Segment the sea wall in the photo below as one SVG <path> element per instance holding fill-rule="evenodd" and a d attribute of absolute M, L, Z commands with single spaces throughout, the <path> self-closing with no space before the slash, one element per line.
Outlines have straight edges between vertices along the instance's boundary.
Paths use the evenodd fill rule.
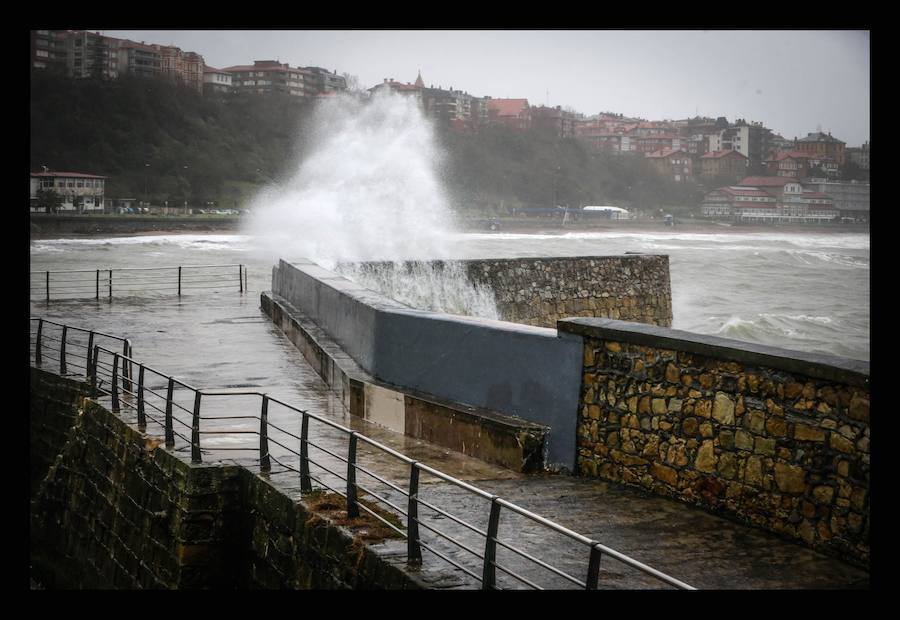
<path fill-rule="evenodd" d="M 289 263 L 282 260 L 273 270 L 273 293 L 283 298 L 314 322 L 368 373 L 380 381 L 445 400 L 520 418 L 550 428 L 546 440 L 546 467 L 573 470 L 575 458 L 575 419 L 572 413 L 577 406 L 580 365 L 580 340 L 552 329 L 412 309 L 308 261 Z"/>
<path fill-rule="evenodd" d="M 537 326 L 555 328 L 557 320 L 568 317 L 601 317 L 668 326 L 672 324 L 672 306 L 668 255 L 627 254 L 604 256 L 518 258 L 445 261 L 366 262 L 356 265 L 364 283 L 390 296 L 392 292 L 379 283 L 389 282 L 396 288 L 395 279 L 386 277 L 397 271 L 420 280 L 423 264 L 439 273 L 452 268 L 465 274 L 473 286 L 491 291 L 501 320 Z"/>
<path fill-rule="evenodd" d="M 558 322 L 559 331 L 583 338 L 582 376 L 578 412 L 578 474 L 624 483 L 723 513 L 805 543 L 811 547 L 866 566 L 869 560 L 870 469 L 869 364 L 843 358 L 803 353 L 657 327 L 604 319 L 569 319 Z"/>
<path fill-rule="evenodd" d="M 365 515 L 349 521 L 341 497 L 314 493 L 300 498 L 299 478 L 294 474 L 260 476 L 257 463 L 219 462 L 192 464 L 188 457 L 165 449 L 159 439 L 148 437 L 97 402 L 86 398 L 91 390 L 88 384 L 31 368 L 31 398 L 44 404 L 31 410 L 41 428 L 66 429 L 51 434 L 47 442 L 32 442 L 32 467 L 37 454 L 57 453 L 31 492 L 31 575 L 47 589 L 419 589 L 439 582 L 443 588 L 462 583 L 432 569 L 406 570 L 406 542 L 379 531 L 380 523 Z"/>

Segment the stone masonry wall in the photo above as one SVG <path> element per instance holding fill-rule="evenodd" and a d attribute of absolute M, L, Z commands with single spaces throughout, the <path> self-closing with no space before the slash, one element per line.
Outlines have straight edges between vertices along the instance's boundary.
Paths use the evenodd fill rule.
<path fill-rule="evenodd" d="M 559 329 L 581 333 L 584 342 L 577 466 L 579 474 L 621 482 L 725 513 L 864 566 L 869 560 L 869 501 L 870 447 L 868 375 L 831 369 L 804 371 L 802 362 L 787 370 L 780 364 L 764 365 L 740 352 L 704 354 L 670 341 L 656 345 L 610 335 L 594 335 L 587 325 L 563 325 Z"/>
<path fill-rule="evenodd" d="M 49 454 L 51 443 L 58 452 L 50 461 L 41 479 L 34 486 L 31 501 L 31 574 L 47 589 L 346 589 L 414 589 L 431 587 L 429 580 L 452 588 L 448 580 L 420 571 L 414 574 L 405 570 L 405 540 L 389 540 L 373 546 L 372 531 L 377 524 L 364 516 L 346 524 L 344 505 L 322 512 L 300 500 L 297 476 L 285 487 L 236 464 L 214 463 L 192 464 L 183 456 L 169 451 L 97 403 L 84 398 L 90 387 L 83 383 L 32 368 L 31 401 L 48 404 L 33 408 L 39 427 L 55 429 L 47 442 L 32 442 L 32 464 L 37 453 Z"/>
<path fill-rule="evenodd" d="M 383 289 L 398 288 L 397 278 L 384 277 L 394 270 L 399 270 L 417 282 L 436 281 L 438 288 L 445 289 L 447 284 L 435 275 L 443 271 L 453 274 L 462 273 L 468 278 L 474 297 L 486 290 L 492 295 L 501 320 L 543 327 L 555 327 L 557 320 L 567 317 L 603 317 L 670 327 L 672 320 L 671 290 L 668 257 L 664 255 L 626 254 L 627 255 L 556 258 L 475 259 L 455 261 L 407 262 L 400 264 L 388 262 L 370 262 L 353 265 L 354 278 L 388 296 L 407 297 L 399 300 L 417 307 L 430 300 L 418 290 L 401 292 Z M 441 299 L 460 295 L 458 291 L 440 290 Z"/>
<path fill-rule="evenodd" d="M 671 290 L 668 257 L 664 255 L 619 255 L 590 257 L 550 258 L 486 259 L 465 261 L 469 278 L 474 282 L 486 284 L 494 291 L 498 309 L 503 320 L 545 327 L 555 327 L 557 320 L 567 317 L 602 317 L 670 327 L 672 320 Z"/>

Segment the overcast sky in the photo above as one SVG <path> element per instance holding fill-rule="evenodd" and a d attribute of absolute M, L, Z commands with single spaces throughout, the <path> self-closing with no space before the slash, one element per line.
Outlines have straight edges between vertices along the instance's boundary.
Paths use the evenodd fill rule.
<path fill-rule="evenodd" d="M 532 105 L 561 105 L 585 114 L 609 111 L 655 120 L 685 118 L 696 114 L 758 121 L 789 140 L 821 129 L 855 147 L 870 139 L 870 32 L 853 30 L 829 31 L 709 31 L 693 30 L 623 31 L 440 31 L 394 30 L 234 31 L 102 30 L 108 36 L 176 46 L 203 54 L 206 64 L 219 68 L 270 58 L 296 66 L 318 66 L 357 76 L 361 87 L 368 88 L 387 78 L 412 83 L 420 69 L 426 85 L 456 88 L 477 96 L 527 98 Z"/>

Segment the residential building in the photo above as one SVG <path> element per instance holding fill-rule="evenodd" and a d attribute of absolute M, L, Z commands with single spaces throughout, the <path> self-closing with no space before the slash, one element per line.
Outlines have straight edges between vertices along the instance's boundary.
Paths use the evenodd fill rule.
<path fill-rule="evenodd" d="M 521 131 L 530 129 L 532 125 L 531 110 L 527 99 L 496 99 L 492 98 L 487 101 L 487 106 L 489 122 L 502 124 L 510 128 Z"/>
<path fill-rule="evenodd" d="M 634 135 L 632 132 L 631 141 L 634 150 L 643 154 L 647 154 L 666 149 L 681 149 L 681 138 L 677 135 L 669 133 L 654 133 L 639 135 Z"/>
<path fill-rule="evenodd" d="M 68 43 L 67 32 L 58 30 L 32 30 L 30 34 L 31 46 L 31 68 L 35 69 L 52 71 L 62 74 L 67 73 Z"/>
<path fill-rule="evenodd" d="M 647 161 L 656 169 L 659 174 L 676 182 L 684 182 L 693 180 L 693 161 L 689 154 L 682 149 L 663 149 L 652 153 L 644 154 Z"/>
<path fill-rule="evenodd" d="M 232 75 L 226 71 L 207 66 L 204 66 L 203 75 L 203 88 L 204 92 L 217 92 L 222 93 L 232 91 Z"/>
<path fill-rule="evenodd" d="M 748 158 L 743 154 L 736 150 L 719 150 L 706 153 L 699 158 L 699 176 L 707 178 L 711 178 L 719 176 L 725 176 L 736 179 L 740 178 L 746 174 L 748 166 Z"/>
<path fill-rule="evenodd" d="M 338 75 L 336 69 L 332 72 L 320 67 L 304 67 L 309 73 L 309 83 L 317 94 L 329 94 L 334 92 L 347 91 L 347 82 L 345 77 Z"/>
<path fill-rule="evenodd" d="M 195 52 L 183 52 L 180 48 L 172 46 L 152 46 L 159 49 L 162 73 L 175 79 L 195 90 L 202 92 L 204 81 L 204 58 Z"/>
<path fill-rule="evenodd" d="M 752 173 L 762 173 L 765 167 L 764 162 L 769 153 L 771 131 L 758 122 L 747 123 L 744 119 L 738 119 L 733 125 L 721 130 L 717 136 L 711 137 L 710 142 L 710 151 L 732 150 L 742 153 L 747 159 L 748 170 Z"/>
<path fill-rule="evenodd" d="M 837 162 L 838 166 L 843 166 L 845 162 L 845 143 L 835 138 L 830 133 L 817 132 L 809 133 L 806 138 L 799 139 L 795 139 L 794 146 L 794 150 L 803 152 L 813 156 L 824 157 L 826 156 L 831 157 Z"/>
<path fill-rule="evenodd" d="M 102 211 L 104 202 L 105 182 L 108 177 L 75 172 L 57 172 L 45 170 L 42 172 L 30 174 L 30 200 L 32 212 L 42 211 L 36 205 L 38 198 L 38 190 L 52 190 L 61 196 L 63 201 L 60 210 L 65 211 Z M 76 200 L 81 200 L 81 205 L 76 207 Z"/>
<path fill-rule="evenodd" d="M 442 123 L 449 124 L 457 128 L 465 128 L 469 126 L 472 118 L 472 102 L 474 98 L 469 94 L 459 90 L 453 90 L 452 85 L 448 91 L 441 88 L 426 87 L 420 87 L 424 112 Z"/>
<path fill-rule="evenodd" d="M 569 138 L 576 136 L 575 125 L 579 119 L 575 113 L 564 110 L 559 105 L 554 108 L 543 106 L 531 107 L 531 113 L 532 127 L 536 129 L 547 131 L 560 138 Z"/>
<path fill-rule="evenodd" d="M 403 83 L 394 81 L 393 78 L 385 78 L 383 82 L 367 90 L 371 95 L 375 95 L 381 92 L 388 91 L 403 96 L 412 97 L 421 105 L 423 105 L 423 90 L 424 86 L 419 84 Z"/>
<path fill-rule="evenodd" d="M 77 78 L 87 78 L 116 79 L 118 75 L 118 51 L 120 40 L 85 31 L 68 31 L 66 41 L 67 56 L 66 61 L 68 75 Z"/>
<path fill-rule="evenodd" d="M 772 175 L 800 179 L 805 178 L 808 174 L 810 166 L 809 163 L 810 157 L 808 154 L 798 151 L 788 151 L 784 152 L 779 152 L 765 162 L 767 167 L 767 172 Z"/>
<path fill-rule="evenodd" d="M 807 179 L 802 185 L 808 190 L 825 194 L 833 198 L 834 207 L 840 212 L 841 216 L 856 221 L 869 221 L 870 201 L 870 184 L 856 181 L 846 182 L 840 182 L 824 179 Z"/>
<path fill-rule="evenodd" d="M 144 78 L 154 78 L 160 75 L 162 71 L 162 56 L 158 46 L 127 40 L 121 40 L 118 46 L 118 70 L 120 75 L 126 74 Z"/>
<path fill-rule="evenodd" d="M 868 140 L 860 147 L 850 147 L 845 149 L 846 156 L 848 160 L 862 170 L 867 171 L 870 169 L 870 148 Z"/>
<path fill-rule="evenodd" d="M 231 74 L 234 91 L 256 94 L 283 93 L 297 97 L 313 97 L 316 93 L 311 72 L 299 67 L 292 67 L 288 64 L 275 60 L 257 60 L 251 65 L 244 65 L 227 67 L 222 70 Z"/>

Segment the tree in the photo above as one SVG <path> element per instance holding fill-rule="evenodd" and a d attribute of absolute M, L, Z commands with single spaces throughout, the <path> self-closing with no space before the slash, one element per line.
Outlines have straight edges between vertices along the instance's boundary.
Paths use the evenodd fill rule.
<path fill-rule="evenodd" d="M 61 205 L 63 204 L 63 196 L 51 189 L 47 190 L 43 189 L 39 189 L 36 194 L 38 207 L 43 207 L 46 213 L 56 213 Z"/>

